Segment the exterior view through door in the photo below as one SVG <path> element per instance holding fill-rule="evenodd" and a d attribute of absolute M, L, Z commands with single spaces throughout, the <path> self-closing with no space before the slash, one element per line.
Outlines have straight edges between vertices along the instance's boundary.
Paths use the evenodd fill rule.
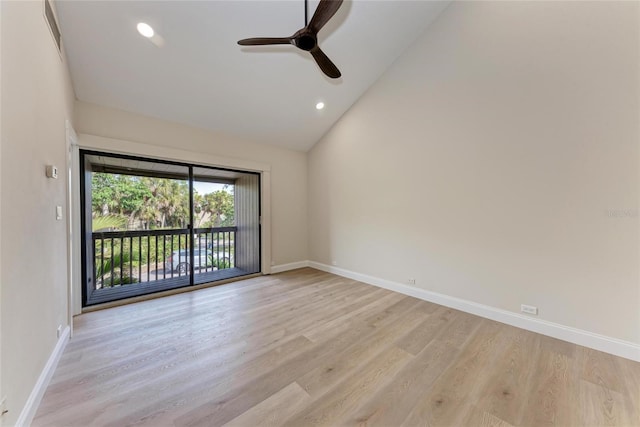
<path fill-rule="evenodd" d="M 260 272 L 260 175 L 255 173 L 88 151 L 81 151 L 81 195 L 83 203 L 82 228 L 82 242 L 83 306 L 87 306 L 176 288 L 218 281 Z"/>

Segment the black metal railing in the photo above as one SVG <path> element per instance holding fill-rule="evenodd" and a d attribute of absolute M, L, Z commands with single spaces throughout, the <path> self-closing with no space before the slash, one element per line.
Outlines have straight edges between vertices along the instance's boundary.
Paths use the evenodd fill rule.
<path fill-rule="evenodd" d="M 92 232 L 94 289 L 110 288 L 125 285 L 163 280 L 190 275 L 192 261 L 190 236 L 193 232 L 193 263 L 194 273 L 198 274 L 235 267 L 235 239 L 237 227 L 218 227 L 214 228 L 198 228 L 191 231 L 187 229 Z"/>

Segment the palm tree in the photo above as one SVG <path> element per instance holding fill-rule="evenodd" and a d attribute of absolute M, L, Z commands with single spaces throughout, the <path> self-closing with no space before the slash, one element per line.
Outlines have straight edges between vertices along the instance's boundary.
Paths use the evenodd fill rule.
<path fill-rule="evenodd" d="M 144 181 L 148 187 L 151 193 L 151 197 L 147 206 L 152 206 L 156 214 L 156 219 L 162 229 L 168 226 L 176 226 L 185 227 L 188 214 L 188 189 L 186 181 L 172 179 L 154 178 L 144 178 Z"/>
<path fill-rule="evenodd" d="M 112 229 L 117 229 L 126 227 L 127 219 L 123 217 L 116 215 L 108 215 L 104 216 L 97 216 L 92 219 L 92 231 L 95 232 L 103 230 Z"/>
<path fill-rule="evenodd" d="M 207 213 L 211 216 L 210 222 L 213 227 L 232 226 L 234 223 L 234 199 L 233 195 L 226 191 L 215 191 L 204 196 Z"/>

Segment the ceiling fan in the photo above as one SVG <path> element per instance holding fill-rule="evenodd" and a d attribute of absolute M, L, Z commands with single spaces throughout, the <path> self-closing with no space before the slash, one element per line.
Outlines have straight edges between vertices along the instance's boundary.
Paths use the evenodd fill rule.
<path fill-rule="evenodd" d="M 339 70 L 320 48 L 317 41 L 317 34 L 320 30 L 331 18 L 335 14 L 342 4 L 344 0 L 321 0 L 310 22 L 307 21 L 307 16 L 308 0 L 305 0 L 305 26 L 290 37 L 270 38 L 251 38 L 239 40 L 237 44 L 245 46 L 291 44 L 302 50 L 310 52 L 320 68 L 329 78 L 338 78 L 342 75 Z"/>

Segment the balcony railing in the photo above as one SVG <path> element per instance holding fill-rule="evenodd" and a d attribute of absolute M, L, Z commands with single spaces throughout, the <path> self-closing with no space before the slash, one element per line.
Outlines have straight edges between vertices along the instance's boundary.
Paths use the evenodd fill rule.
<path fill-rule="evenodd" d="M 237 227 L 218 227 L 214 228 L 199 228 L 192 231 L 186 229 L 92 232 L 93 255 L 93 283 L 96 290 L 141 283 L 185 277 L 190 274 L 192 261 L 195 274 L 199 274 L 233 268 L 235 267 L 235 242 Z M 190 237 L 193 232 L 193 262 L 190 252 L 191 246 Z"/>

